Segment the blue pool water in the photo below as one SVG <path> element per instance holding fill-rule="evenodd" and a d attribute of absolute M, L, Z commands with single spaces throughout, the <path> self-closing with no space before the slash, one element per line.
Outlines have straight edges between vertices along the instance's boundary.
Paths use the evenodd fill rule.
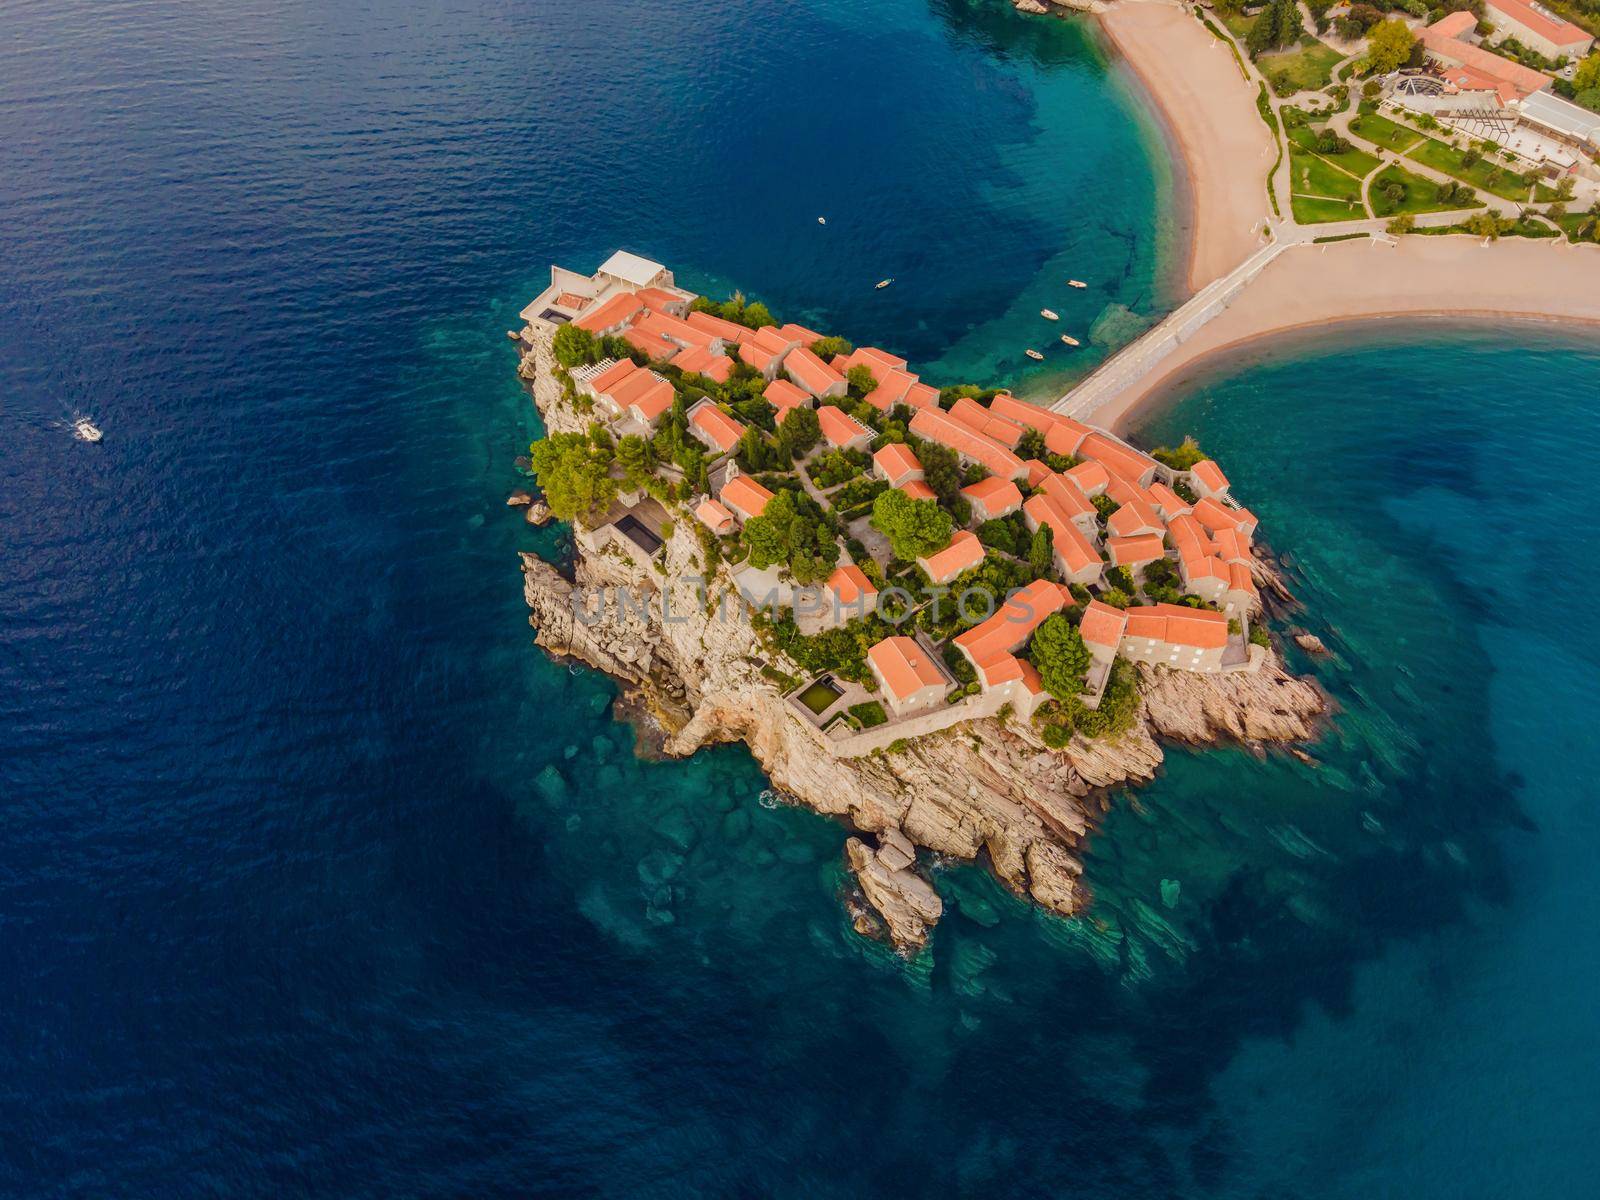
<path fill-rule="evenodd" d="M 785 316 L 898 348 L 938 380 L 1005 379 L 1037 387 L 1087 364 L 1058 353 L 1034 376 L 1020 356 L 1046 303 L 1079 328 L 1128 329 L 1169 301 L 1160 141 L 1085 32 L 979 0 L 452 5 L 447 6 L 10 4 L 0 59 L 0 1194 L 24 1196 L 1080 1194 L 1094 1196 L 1576 1195 L 1594 1175 L 1592 857 L 1593 562 L 1573 450 L 1595 444 L 1600 354 L 1572 336 L 1408 330 L 1385 340 L 1298 345 L 1200 386 L 1148 434 L 1199 433 L 1293 559 L 1310 624 L 1338 650 L 1319 672 L 1345 708 L 1312 767 L 1235 752 L 1175 754 L 1158 784 L 1115 803 L 1088 865 L 1098 904 L 1085 921 L 1046 921 L 969 867 L 939 875 L 953 913 L 912 967 L 852 938 L 839 905 L 841 827 L 764 801 L 761 773 L 733 747 L 677 764 L 638 761 L 604 680 L 552 666 L 530 647 L 514 551 L 560 547 L 504 509 L 514 456 L 538 430 L 502 334 L 554 259 L 584 268 L 620 243 L 678 266 L 690 285 L 757 293 Z M 59 427 L 75 410 L 94 414 L 108 438 L 89 448 Z"/>

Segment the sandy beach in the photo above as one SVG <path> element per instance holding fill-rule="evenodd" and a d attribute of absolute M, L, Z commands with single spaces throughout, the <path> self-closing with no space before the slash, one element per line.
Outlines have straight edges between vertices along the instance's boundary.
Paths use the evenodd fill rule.
<path fill-rule="evenodd" d="M 1244 80 L 1227 45 L 1213 37 L 1196 19 L 1170 0 L 1123 0 L 1098 18 L 1108 38 L 1150 95 L 1156 114 L 1181 152 L 1189 186 L 1189 210 L 1186 228 L 1189 244 L 1187 283 L 1192 292 L 1226 273 L 1262 244 L 1261 230 L 1271 216 L 1265 181 L 1277 153 L 1270 133 L 1256 110 L 1256 89 Z"/>
<path fill-rule="evenodd" d="M 1292 247 L 1275 260 L 1222 311 L 1143 378 L 1095 409 L 1090 420 L 1121 432 L 1141 409 L 1171 393 L 1205 369 L 1205 361 L 1263 338 L 1305 328 L 1397 318 L 1433 317 L 1600 323 L 1600 246 L 1558 244 L 1544 240 L 1506 239 L 1487 245 L 1472 237 L 1406 237 L 1397 244 L 1367 240 Z M 1343 336 L 1337 327 L 1327 337 Z"/>

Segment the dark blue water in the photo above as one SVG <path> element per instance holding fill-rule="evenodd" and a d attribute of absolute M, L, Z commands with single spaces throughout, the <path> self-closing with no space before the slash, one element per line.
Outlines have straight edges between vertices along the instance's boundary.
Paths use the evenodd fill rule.
<path fill-rule="evenodd" d="M 1346 707 L 1315 768 L 1232 753 L 1176 756 L 1161 783 L 1117 804 L 1089 866 L 1099 903 L 1086 920 L 1047 921 L 968 867 L 940 874 L 952 911 L 929 954 L 911 967 L 852 937 L 839 907 L 841 828 L 762 801 L 765 781 L 741 750 L 641 763 L 604 680 L 555 668 L 530 647 L 514 551 L 559 546 L 503 508 L 513 457 L 538 429 L 502 334 L 554 259 L 585 267 L 620 243 L 674 264 L 689 283 L 762 295 L 783 315 L 899 348 L 940 379 L 1018 379 L 1027 320 L 1070 273 L 1094 286 L 1053 306 L 1078 328 L 1122 328 L 1164 304 L 1159 144 L 1084 31 L 981 2 L 491 4 L 435 7 L 11 4 L 0 53 L 0 1191 L 21 1196 L 890 1194 L 1575 1195 L 1593 1173 L 1590 1029 L 1593 819 L 1582 784 L 1596 755 L 1582 705 L 1591 636 L 1556 636 L 1530 598 L 1574 616 L 1595 586 L 1569 448 L 1593 443 L 1600 360 L 1567 342 L 1420 336 L 1334 364 L 1312 352 L 1206 389 L 1169 419 L 1212 445 L 1299 568 L 1313 623 L 1341 652 L 1324 673 Z M 89 411 L 109 434 L 89 448 L 58 425 Z M 1461 396 L 1461 355 L 1491 403 Z M 1302 465 L 1337 456 L 1348 488 Z M 1485 529 L 1518 553 L 1479 554 Z M 1082 365 L 1060 357 L 1034 383 Z"/>

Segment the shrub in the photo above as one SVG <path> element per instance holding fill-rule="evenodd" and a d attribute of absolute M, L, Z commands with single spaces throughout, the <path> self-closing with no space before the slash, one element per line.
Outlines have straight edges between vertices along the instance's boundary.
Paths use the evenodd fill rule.
<path fill-rule="evenodd" d="M 888 718 L 881 704 L 877 701 L 867 701 L 850 707 L 848 711 L 865 728 L 872 728 L 886 723 Z"/>

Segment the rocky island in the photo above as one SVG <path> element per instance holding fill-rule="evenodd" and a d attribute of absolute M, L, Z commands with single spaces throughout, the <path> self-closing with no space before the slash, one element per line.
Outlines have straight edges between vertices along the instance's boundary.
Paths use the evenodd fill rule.
<path fill-rule="evenodd" d="M 1255 546 L 1256 518 L 1233 498 L 1225 474 L 1192 443 L 1147 455 L 1109 433 L 989 388 L 928 386 L 895 355 L 776 321 L 761 303 L 714 302 L 681 289 L 664 266 L 620 251 L 591 276 L 557 268 L 512 335 L 548 434 L 531 451 L 544 502 L 574 529 L 571 564 L 522 555 L 525 594 L 539 645 L 615 677 L 667 756 L 686 756 L 711 743 L 742 741 L 788 797 L 853 827 L 846 854 L 859 886 L 856 927 L 914 951 L 943 911 L 918 850 L 969 861 L 983 855 L 1009 888 L 1066 915 L 1087 904 L 1079 852 L 1114 785 L 1151 778 L 1162 761 L 1161 741 L 1297 742 L 1309 738 L 1326 702 L 1314 684 L 1288 673 L 1261 621 L 1264 606 L 1288 591 Z"/>

